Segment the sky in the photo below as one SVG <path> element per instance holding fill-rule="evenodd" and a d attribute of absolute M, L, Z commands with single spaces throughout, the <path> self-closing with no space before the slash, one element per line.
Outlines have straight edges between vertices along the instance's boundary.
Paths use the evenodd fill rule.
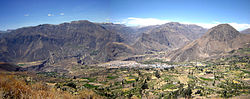
<path fill-rule="evenodd" d="M 59 24 L 65 22 L 80 20 L 88 20 L 92 22 L 111 22 L 115 23 L 124 24 L 128 26 L 141 26 L 156 25 L 163 24 L 169 22 L 179 22 L 185 24 L 196 24 L 201 26 L 205 28 L 210 28 L 219 24 L 228 23 L 238 30 L 242 30 L 250 27 L 250 0 L 0 0 L 0 30 L 15 29 L 23 27 L 31 26 L 35 26 L 41 24 Z"/>

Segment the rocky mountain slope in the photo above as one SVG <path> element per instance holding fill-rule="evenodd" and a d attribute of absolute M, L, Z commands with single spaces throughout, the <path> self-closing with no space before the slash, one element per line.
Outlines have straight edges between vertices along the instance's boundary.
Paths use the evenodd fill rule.
<path fill-rule="evenodd" d="M 196 25 L 190 25 L 182 24 L 175 22 L 171 22 L 161 25 L 152 27 L 149 29 L 144 31 L 140 39 L 133 45 L 137 50 L 137 52 L 157 51 L 170 50 L 183 46 L 189 42 L 190 42 L 198 38 L 206 32 L 206 29 Z"/>
<path fill-rule="evenodd" d="M 107 23 L 97 23 L 104 27 L 108 30 L 116 33 L 120 35 L 124 40 L 123 42 L 130 45 L 133 44 L 140 35 L 142 33 L 140 33 L 138 28 L 129 27 L 125 25 L 121 24 Z"/>
<path fill-rule="evenodd" d="M 13 64 L 8 63 L 0 62 L 0 69 L 1 73 L 3 71 L 18 71 L 22 68 Z"/>
<path fill-rule="evenodd" d="M 250 34 L 250 28 L 246 29 L 240 32 L 246 34 Z"/>
<path fill-rule="evenodd" d="M 42 60 L 46 60 L 52 64 L 61 60 L 69 58 L 77 58 L 80 64 L 99 62 L 103 62 L 111 59 L 103 58 L 108 56 L 103 56 L 111 53 L 105 53 L 105 47 L 109 44 L 113 42 L 121 42 L 124 40 L 116 33 L 112 32 L 100 25 L 84 20 L 82 21 L 74 21 L 70 23 L 65 23 L 57 25 L 44 24 L 38 26 L 21 28 L 16 30 L 11 31 L 8 35 L 3 36 L 0 40 L 0 60 L 7 62 L 25 62 Z M 126 45 L 122 47 L 127 47 Z"/>
<path fill-rule="evenodd" d="M 162 25 L 157 25 L 138 28 L 134 27 L 128 27 L 124 25 L 119 24 L 107 23 L 94 23 L 84 20 L 79 21 L 73 21 L 70 23 L 64 23 L 57 25 L 46 24 L 30 27 L 26 27 L 10 31 L 10 32 L 6 34 L 1 36 L 0 43 L 0 61 L 7 62 L 24 62 L 39 61 L 43 60 L 49 63 L 49 64 L 53 64 L 62 60 L 72 58 L 76 58 L 78 63 L 83 64 L 90 64 L 109 61 L 119 59 L 123 57 L 127 57 L 129 55 L 140 54 L 144 54 L 143 52 L 150 50 L 151 51 L 158 51 L 167 50 L 171 49 L 178 48 L 199 37 L 206 31 L 205 29 L 195 25 L 186 25 L 174 22 L 169 23 Z"/>
<path fill-rule="evenodd" d="M 250 35 L 244 34 L 242 34 L 228 24 L 221 24 L 219 25 L 214 27 L 208 30 L 208 31 L 205 35 L 200 38 L 196 40 L 177 50 L 171 52 L 168 56 L 171 60 L 172 61 L 186 61 L 209 58 L 217 56 L 231 51 L 235 49 L 241 48 L 249 44 L 250 42 Z"/>

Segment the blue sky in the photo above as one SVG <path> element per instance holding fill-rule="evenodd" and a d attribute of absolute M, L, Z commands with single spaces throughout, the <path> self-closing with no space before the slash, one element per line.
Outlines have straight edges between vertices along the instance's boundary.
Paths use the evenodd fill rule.
<path fill-rule="evenodd" d="M 0 0 L 0 30 L 14 29 L 27 26 L 33 26 L 41 24 L 56 24 L 78 20 L 88 20 L 94 22 L 111 22 L 125 24 L 129 26 L 136 26 L 138 25 L 143 26 L 159 24 L 163 24 L 167 22 L 171 22 L 173 21 L 188 24 L 196 24 L 202 26 L 206 28 L 210 28 L 218 24 L 225 23 L 229 23 L 234 27 L 239 30 L 250 28 L 250 0 Z"/>

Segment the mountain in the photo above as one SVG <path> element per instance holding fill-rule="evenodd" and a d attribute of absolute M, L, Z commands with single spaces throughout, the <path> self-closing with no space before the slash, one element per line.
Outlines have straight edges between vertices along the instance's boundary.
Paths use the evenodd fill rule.
<path fill-rule="evenodd" d="M 175 22 L 171 22 L 165 24 L 152 27 L 149 28 L 144 30 L 141 37 L 139 39 L 133 46 L 137 49 L 137 53 L 138 52 L 157 51 L 170 50 L 183 46 L 189 42 L 190 42 L 198 38 L 206 32 L 206 29 L 196 25 L 190 25 L 182 24 Z"/>
<path fill-rule="evenodd" d="M 19 71 L 21 68 L 22 70 L 22 68 L 13 64 L 2 62 L 0 62 L 0 71 Z"/>
<path fill-rule="evenodd" d="M 3 34 L 4 36 L 4 33 L 8 33 L 5 31 L 1 31 L 0 29 L 0 38 Z"/>
<path fill-rule="evenodd" d="M 103 62 L 114 59 L 113 57 L 109 56 L 104 56 L 110 54 L 105 50 L 107 46 L 120 47 L 119 49 L 114 49 L 114 53 L 117 50 L 122 50 L 121 47 L 126 49 L 127 45 L 122 43 L 124 40 L 120 35 L 114 32 L 110 31 L 104 27 L 98 24 L 93 23 L 85 20 L 80 21 L 73 21 L 70 23 L 64 23 L 57 25 L 45 24 L 32 27 L 26 27 L 15 30 L 13 30 L 9 33 L 0 39 L 0 61 L 7 62 L 27 62 L 45 60 L 50 64 L 52 64 L 68 58 L 77 58 L 78 63 L 85 64 L 89 64 L 94 63 Z M 120 44 L 114 44 L 111 42 L 117 42 Z M 112 57 L 109 59 L 102 59 L 107 57 Z"/>
<path fill-rule="evenodd" d="M 250 34 L 250 28 L 246 29 L 240 32 L 246 34 Z"/>
<path fill-rule="evenodd" d="M 49 65 L 64 61 L 65 60 L 73 60 L 80 64 L 92 64 L 110 61 L 120 59 L 137 54 L 142 54 L 147 51 L 157 51 L 170 50 L 181 47 L 190 42 L 196 39 L 205 33 L 206 29 L 195 25 L 188 25 L 182 24 L 175 22 L 168 23 L 163 25 L 157 25 L 138 28 L 136 27 L 128 27 L 124 25 L 120 24 L 106 23 L 93 23 L 86 20 L 82 20 L 78 21 L 73 21 L 69 23 L 63 23 L 58 25 L 44 24 L 36 26 L 20 28 L 15 30 L 10 31 L 4 35 L 1 36 L 0 43 L 0 61 L 5 62 L 25 62 L 44 61 L 43 66 L 47 64 Z"/>
<path fill-rule="evenodd" d="M 0 33 L 6 33 L 8 31 L 4 31 L 0 30 Z"/>
<path fill-rule="evenodd" d="M 192 60 L 209 58 L 217 56 L 231 51 L 236 49 L 244 47 L 246 45 L 250 44 L 250 35 L 244 34 L 242 34 L 228 24 L 221 24 L 219 25 L 214 27 L 208 30 L 205 35 L 200 38 L 196 40 L 177 50 L 171 52 L 168 56 L 171 60 L 172 61 L 188 61 Z"/>
<path fill-rule="evenodd" d="M 125 25 L 121 24 L 107 23 L 97 23 L 104 27 L 108 30 L 116 33 L 120 35 L 124 40 L 123 42 L 130 45 L 133 44 L 140 35 L 140 31 L 139 33 L 137 28 L 129 27 Z"/>

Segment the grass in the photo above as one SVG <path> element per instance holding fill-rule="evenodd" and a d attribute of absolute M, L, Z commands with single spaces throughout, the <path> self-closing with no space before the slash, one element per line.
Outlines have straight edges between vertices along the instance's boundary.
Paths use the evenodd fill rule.
<path fill-rule="evenodd" d="M 96 78 L 84 77 L 81 79 L 88 79 L 90 81 L 88 82 L 93 82 L 97 79 Z"/>
<path fill-rule="evenodd" d="M 89 84 L 85 84 L 83 85 L 87 88 L 91 88 L 89 89 L 94 88 L 98 88 L 98 86 L 96 86 Z"/>
<path fill-rule="evenodd" d="M 19 64 L 17 65 L 21 67 L 27 65 L 25 64 Z"/>
<path fill-rule="evenodd" d="M 133 77 L 125 77 L 125 80 L 128 82 L 136 81 L 137 80 Z"/>
<path fill-rule="evenodd" d="M 108 79 L 114 79 L 118 78 L 118 76 L 107 76 Z"/>
<path fill-rule="evenodd" d="M 168 89 L 174 89 L 172 88 L 177 87 L 173 84 L 165 84 L 162 88 L 163 90 Z"/>
<path fill-rule="evenodd" d="M 165 77 L 164 80 L 167 81 L 165 80 L 170 80 L 170 78 L 169 77 Z"/>
<path fill-rule="evenodd" d="M 213 81 L 213 79 L 206 78 L 202 77 L 199 78 L 206 81 Z"/>
<path fill-rule="evenodd" d="M 241 70 L 245 73 L 250 74 L 250 71 L 245 70 Z"/>
<path fill-rule="evenodd" d="M 238 51 L 241 53 L 246 54 L 250 54 L 250 48 L 243 48 Z"/>

